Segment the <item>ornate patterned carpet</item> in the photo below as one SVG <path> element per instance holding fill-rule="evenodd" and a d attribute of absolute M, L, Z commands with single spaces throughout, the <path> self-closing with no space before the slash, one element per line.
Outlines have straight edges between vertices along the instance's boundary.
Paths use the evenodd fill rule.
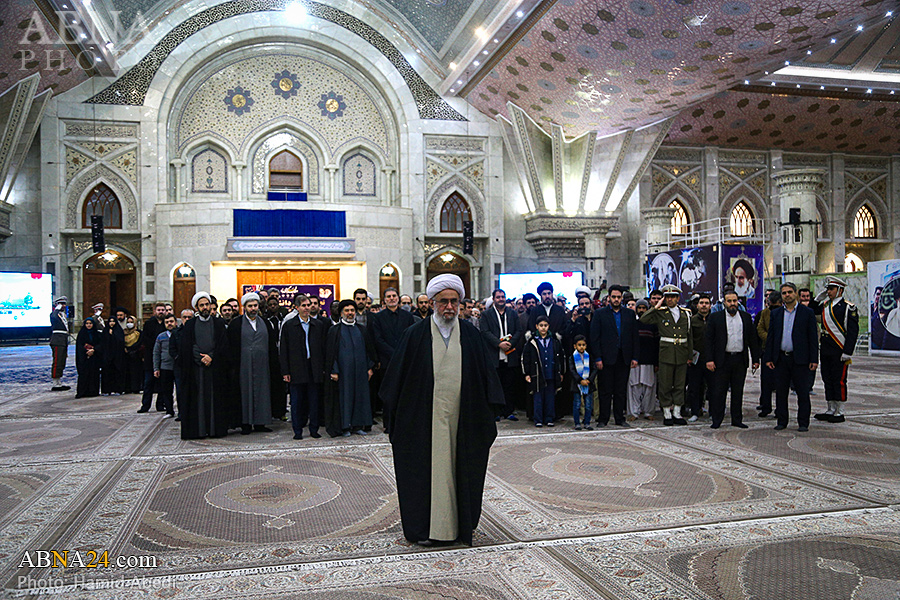
<path fill-rule="evenodd" d="M 288 424 L 276 422 L 271 433 L 184 442 L 176 424 L 154 412 L 137 415 L 137 395 L 74 400 L 74 392 L 49 393 L 47 348 L 1 349 L 0 375 L 0 582 L 11 597 L 119 598 L 414 599 L 785 599 L 899 599 L 900 595 L 900 409 L 897 361 L 859 357 L 851 370 L 849 421 L 835 426 L 814 422 L 810 432 L 772 431 L 773 421 L 755 417 L 758 380 L 749 379 L 744 404 L 749 429 L 710 429 L 705 418 L 688 427 L 664 428 L 659 420 L 634 422 L 632 427 L 575 432 L 566 418 L 550 431 L 504 420 L 491 455 L 482 519 L 472 547 L 425 548 L 408 544 L 401 533 L 390 447 L 379 425 L 366 437 L 293 441 Z M 36 562 L 38 550 L 109 553 L 110 565 L 90 569 L 76 564 L 48 566 Z M 822 404 L 821 383 L 817 382 L 814 411 Z"/>

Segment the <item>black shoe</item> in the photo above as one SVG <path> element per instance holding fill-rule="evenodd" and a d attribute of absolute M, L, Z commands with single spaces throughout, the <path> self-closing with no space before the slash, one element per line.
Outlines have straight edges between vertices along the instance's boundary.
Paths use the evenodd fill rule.
<path fill-rule="evenodd" d="M 617 423 L 616 424 L 616 425 L 624 428 L 629 428 L 632 426 L 626 421 L 622 421 Z"/>
<path fill-rule="evenodd" d="M 252 431 L 252 427 L 249 425 L 241 425 L 241 434 L 244 435 L 249 435 Z"/>
<path fill-rule="evenodd" d="M 255 425 L 254 427 L 254 431 L 261 432 L 272 432 L 273 430 L 269 428 L 264 425 Z"/>
<path fill-rule="evenodd" d="M 774 427 L 774 430 L 779 431 L 786 429 L 786 425 L 783 425 L 779 424 Z"/>
<path fill-rule="evenodd" d="M 681 418 L 673 418 L 673 424 L 681 426 L 682 425 L 687 425 L 687 421 L 685 419 Z"/>
<path fill-rule="evenodd" d="M 303 438 L 302 434 L 295 434 L 293 437 L 294 440 L 302 440 Z"/>
<path fill-rule="evenodd" d="M 672 426 L 675 424 L 674 419 L 670 418 L 664 418 L 663 423 L 666 426 Z"/>
<path fill-rule="evenodd" d="M 829 419 L 827 420 L 831 423 L 841 423 L 845 422 L 845 418 L 844 415 L 831 415 Z"/>
<path fill-rule="evenodd" d="M 64 386 L 60 386 L 60 391 L 66 391 L 71 389 L 71 387 L 66 385 L 62 385 Z"/>
<path fill-rule="evenodd" d="M 53 386 L 50 391 L 54 392 L 59 391 L 63 391 L 63 387 L 61 386 Z"/>
<path fill-rule="evenodd" d="M 546 426 L 549 427 L 554 427 L 554 421 L 549 421 Z"/>
<path fill-rule="evenodd" d="M 721 425 L 718 423 L 712 423 L 710 426 L 711 429 L 719 429 Z"/>
<path fill-rule="evenodd" d="M 311 438 L 317 439 L 321 438 L 321 435 L 317 432 L 311 432 L 310 435 Z"/>
<path fill-rule="evenodd" d="M 165 408 L 156 407 L 156 412 L 166 412 Z"/>
<path fill-rule="evenodd" d="M 768 416 L 772 412 L 769 410 L 761 410 L 758 415 L 759 418 L 764 418 Z"/>
<path fill-rule="evenodd" d="M 179 422 L 181 422 L 181 417 L 175 417 L 174 421 Z"/>
<path fill-rule="evenodd" d="M 149 411 L 150 410 L 146 408 L 142 408 L 138 410 L 137 413 L 148 413 Z"/>
<path fill-rule="evenodd" d="M 801 432 L 808 432 L 810 428 L 802 426 L 800 427 L 798 427 L 798 431 Z"/>
<path fill-rule="evenodd" d="M 732 426 L 735 427 L 743 429 L 747 429 L 748 427 L 749 426 L 745 424 L 741 422 L 742 423 L 732 423 Z"/>
<path fill-rule="evenodd" d="M 605 428 L 607 425 L 607 423 L 603 423 L 599 422 L 597 424 L 597 428 Z"/>
<path fill-rule="evenodd" d="M 814 415 L 814 419 L 821 421 L 830 421 L 831 419 L 834 415 L 827 413 L 819 413 Z"/>

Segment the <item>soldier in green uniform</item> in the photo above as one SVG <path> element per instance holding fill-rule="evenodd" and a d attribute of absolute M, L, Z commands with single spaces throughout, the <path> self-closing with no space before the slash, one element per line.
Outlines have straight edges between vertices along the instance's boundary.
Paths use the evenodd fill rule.
<path fill-rule="evenodd" d="M 682 417 L 685 395 L 685 384 L 687 369 L 693 358 L 693 343 L 690 324 L 691 315 L 689 309 L 678 307 L 681 291 L 677 286 L 669 284 L 662 288 L 663 297 L 657 301 L 656 305 L 642 315 L 639 320 L 644 323 L 657 325 L 659 332 L 659 353 L 658 394 L 664 417 L 664 425 L 686 425 L 687 421 Z"/>
<path fill-rule="evenodd" d="M 828 407 L 827 411 L 815 415 L 816 420 L 834 423 L 844 422 L 843 407 L 847 399 L 847 374 L 859 332 L 859 317 L 857 307 L 843 298 L 843 293 L 847 283 L 838 277 L 828 276 L 825 282 L 826 288 L 816 298 L 810 307 L 821 317 L 820 370 L 825 389 L 825 397 Z"/>

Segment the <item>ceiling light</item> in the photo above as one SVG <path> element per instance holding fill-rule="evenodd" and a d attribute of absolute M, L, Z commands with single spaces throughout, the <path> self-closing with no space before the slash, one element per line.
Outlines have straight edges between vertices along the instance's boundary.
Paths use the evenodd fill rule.
<path fill-rule="evenodd" d="M 811 55 L 812 53 L 812 51 L 811 50 L 807 50 L 807 55 Z"/>
<path fill-rule="evenodd" d="M 796 84 L 796 88 L 800 89 L 799 88 L 801 87 L 800 84 Z"/>
<path fill-rule="evenodd" d="M 889 11 L 885 13 L 885 17 L 892 17 L 893 13 L 893 11 Z"/>
<path fill-rule="evenodd" d="M 86 39 L 87 37 L 87 35 L 86 34 L 82 32 L 80 35 L 80 39 Z"/>
<path fill-rule="evenodd" d="M 284 11 L 285 16 L 291 21 L 298 22 L 305 20 L 307 14 L 305 6 L 300 3 L 301 2 L 291 2 L 285 6 Z"/>
<path fill-rule="evenodd" d="M 844 89 L 845 92 L 849 90 L 848 89 L 846 86 Z"/>
<path fill-rule="evenodd" d="M 462 83 L 463 85 L 463 81 L 461 79 L 457 81 L 457 84 L 461 85 Z"/>
<path fill-rule="evenodd" d="M 493 43 L 499 43 L 499 39 L 495 38 L 494 37 Z"/>
<path fill-rule="evenodd" d="M 455 90 L 451 88 L 449 91 L 451 92 L 449 93 L 455 93 Z"/>
<path fill-rule="evenodd" d="M 479 66 L 480 64 L 480 62 L 478 61 L 473 61 L 473 65 L 475 66 Z"/>
<path fill-rule="evenodd" d="M 786 60 L 784 64 L 786 65 L 784 66 L 788 66 L 790 65 L 790 61 L 788 61 Z"/>
<path fill-rule="evenodd" d="M 868 89 L 867 89 L 866 93 L 870 94 L 872 93 L 872 89 L 870 88 Z"/>
<path fill-rule="evenodd" d="M 487 37 L 487 33 L 483 27 L 479 27 L 475 29 L 475 32 L 476 36 L 483 39 Z"/>
<path fill-rule="evenodd" d="M 820 90 L 824 90 L 823 91 L 825 90 L 825 86 L 820 86 Z"/>
<path fill-rule="evenodd" d="M 106 47 L 107 49 L 111 49 L 114 47 L 114 43 L 111 41 L 110 41 L 106 43 Z"/>
<path fill-rule="evenodd" d="M 524 16 L 524 12 L 520 10 L 516 12 L 516 17 L 521 18 Z"/>
<path fill-rule="evenodd" d="M 773 86 L 777 85 L 775 84 L 777 83 L 773 81 L 770 85 Z"/>
<path fill-rule="evenodd" d="M 890 95 L 894 95 L 895 93 L 894 89 L 893 91 L 892 89 L 890 92 Z"/>
<path fill-rule="evenodd" d="M 831 38 L 830 41 L 831 44 L 835 44 L 836 43 L 836 39 L 835 38 Z"/>
<path fill-rule="evenodd" d="M 488 50 L 484 50 L 483 49 L 482 54 L 485 55 L 489 54 Z"/>
<path fill-rule="evenodd" d="M 102 58 L 100 57 L 96 57 L 94 61 L 98 63 L 101 62 Z"/>
<path fill-rule="evenodd" d="M 452 70 L 454 70 L 457 68 L 457 64 L 454 62 L 450 62 L 449 64 L 449 68 Z"/>
<path fill-rule="evenodd" d="M 749 85 L 750 81 L 749 83 L 749 80 L 744 80 L 744 84 L 747 85 Z"/>
<path fill-rule="evenodd" d="M 856 30 L 857 31 L 863 31 L 863 25 L 857 25 Z"/>

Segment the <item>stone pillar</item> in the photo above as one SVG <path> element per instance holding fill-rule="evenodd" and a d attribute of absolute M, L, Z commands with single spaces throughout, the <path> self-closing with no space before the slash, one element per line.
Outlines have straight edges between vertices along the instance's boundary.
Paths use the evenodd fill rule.
<path fill-rule="evenodd" d="M 174 202 L 183 202 L 183 194 L 182 185 L 184 161 L 176 158 L 172 160 L 170 164 L 173 165 L 175 177 L 175 187 Z"/>
<path fill-rule="evenodd" d="M 647 241 L 647 253 L 651 254 L 666 250 L 668 249 L 671 222 L 676 209 L 666 206 L 664 207 L 656 207 L 643 209 L 641 212 L 643 227 L 643 236 Z"/>
<path fill-rule="evenodd" d="M 236 201 L 240 201 L 244 200 L 243 179 L 243 170 L 247 167 L 246 163 L 239 161 L 235 161 L 233 165 L 235 173 L 234 182 L 234 191 L 232 194 L 232 199 Z"/>
<path fill-rule="evenodd" d="M 600 287 L 605 279 L 609 279 L 606 261 L 607 257 L 607 235 L 618 221 L 618 217 L 588 218 L 581 227 L 584 238 L 585 268 L 585 276 L 587 285 L 592 288 Z"/>
<path fill-rule="evenodd" d="M 778 172 L 773 177 L 779 193 L 780 207 L 780 221 L 777 235 L 782 247 L 782 272 L 785 281 L 791 281 L 799 287 L 809 287 L 811 274 L 817 270 L 817 219 L 816 196 L 824 187 L 825 171 L 818 169 L 793 169 Z M 790 224 L 791 209 L 799 210 L 799 224 Z"/>
<path fill-rule="evenodd" d="M 339 202 L 339 195 L 337 186 L 336 175 L 339 169 L 338 165 L 326 165 L 325 168 L 327 174 L 326 178 L 327 184 L 327 189 L 323 190 L 323 197 L 326 202 Z"/>

